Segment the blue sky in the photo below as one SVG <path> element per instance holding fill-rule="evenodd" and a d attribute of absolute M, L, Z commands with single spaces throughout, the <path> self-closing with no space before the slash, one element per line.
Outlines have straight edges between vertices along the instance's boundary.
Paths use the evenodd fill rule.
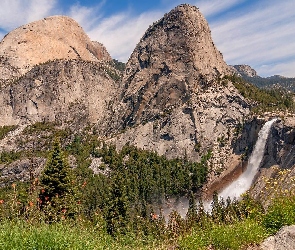
<path fill-rule="evenodd" d="M 67 15 L 72 17 L 81 25 L 92 40 L 96 40 L 103 43 L 113 58 L 126 62 L 145 31 L 153 22 L 159 19 L 173 8 L 182 3 L 187 3 L 198 6 L 209 23 L 215 45 L 222 53 L 226 62 L 230 64 L 247 64 L 254 68 L 260 76 L 281 75 L 295 78 L 295 0 L 188 0 L 184 1 L 174 0 L 82 0 L 77 1 L 61 0 L 1 0 L 0 7 L 0 39 L 8 32 L 24 24 L 52 15 Z"/>

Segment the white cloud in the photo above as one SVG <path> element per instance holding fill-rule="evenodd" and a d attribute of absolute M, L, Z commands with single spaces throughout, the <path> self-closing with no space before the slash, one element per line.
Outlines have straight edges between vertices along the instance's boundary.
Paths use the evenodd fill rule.
<path fill-rule="evenodd" d="M 49 15 L 54 11 L 54 7 L 56 6 L 57 2 L 56 0 L 1 0 L 0 17 L 0 28 L 9 31 L 29 22 L 41 19 Z"/>
<path fill-rule="evenodd" d="M 244 1 L 238 0 L 222 0 L 224 1 L 216 0 L 211 1 L 205 0 L 201 0 L 197 1 L 194 1 L 194 4 L 198 7 L 199 7 L 203 15 L 204 15 L 208 18 L 216 14 L 227 10 L 228 9 L 232 8 L 235 5 Z"/>
<path fill-rule="evenodd" d="M 26 23 L 27 23 L 41 19 L 50 15 L 54 12 L 54 9 L 57 3 L 57 1 L 55 0 L 35 0 L 27 1 L 29 0 L 21 2 L 30 2 L 28 10 L 26 13 Z"/>
<path fill-rule="evenodd" d="M 295 58 L 295 45 L 294 41 L 295 33 L 295 14 L 293 8 L 293 3 L 289 1 L 272 2 L 268 1 L 261 5 L 256 10 L 250 9 L 245 9 L 241 12 L 228 16 L 222 20 L 216 22 L 211 24 L 213 38 L 218 48 L 224 55 L 225 60 L 231 64 L 248 64 L 255 68 L 260 75 L 265 76 L 273 74 L 281 74 L 282 71 L 275 72 L 276 69 L 280 69 L 284 65 L 288 64 L 281 63 L 291 57 Z M 290 70 L 288 70 L 288 74 L 290 77 Z M 276 63 L 281 66 L 276 67 Z M 268 63 L 271 66 L 267 67 Z M 266 69 L 269 69 L 268 74 Z M 292 75 L 295 76 L 295 71 Z"/>
<path fill-rule="evenodd" d="M 146 30 L 150 25 L 161 17 L 164 13 L 155 11 L 156 12 L 147 12 L 142 14 L 138 16 L 131 16 L 130 13 L 122 13 L 112 16 L 101 21 L 98 26 L 87 32 L 91 38 L 91 39 L 99 41 L 103 43 L 113 58 L 115 58 L 121 61 L 127 61 L 129 57 L 134 49 L 136 45 L 140 40 Z"/>
<path fill-rule="evenodd" d="M 85 30 L 89 30 L 90 29 L 103 17 L 101 13 L 100 15 L 99 13 L 105 4 L 107 0 L 104 0 L 94 7 L 89 7 L 81 6 L 80 4 L 76 4 L 70 7 L 69 13 L 67 14 L 80 24 Z"/>
<path fill-rule="evenodd" d="M 265 65 L 261 65 L 257 67 L 257 69 L 261 74 L 262 75 L 268 76 L 273 75 L 281 75 L 287 77 L 293 77 L 294 79 L 295 60 L 290 60 L 292 61 L 282 62 L 277 62 L 273 65 L 269 64 Z"/>

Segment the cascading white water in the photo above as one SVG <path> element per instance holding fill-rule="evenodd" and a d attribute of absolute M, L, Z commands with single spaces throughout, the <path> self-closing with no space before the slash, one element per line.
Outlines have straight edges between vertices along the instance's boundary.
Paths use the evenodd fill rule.
<path fill-rule="evenodd" d="M 228 186 L 219 193 L 219 196 L 225 199 L 229 196 L 232 200 L 234 197 L 238 198 L 245 192 L 250 188 L 254 178 L 259 169 L 261 161 L 263 157 L 268 136 L 271 130 L 272 124 L 278 119 L 272 119 L 264 124 L 258 135 L 258 139 L 256 143 L 253 151 L 249 159 L 246 171 L 241 174 L 238 179 L 234 181 Z"/>

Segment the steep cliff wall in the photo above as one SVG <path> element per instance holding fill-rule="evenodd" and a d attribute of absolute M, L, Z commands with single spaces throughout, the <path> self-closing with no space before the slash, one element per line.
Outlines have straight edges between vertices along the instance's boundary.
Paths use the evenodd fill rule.
<path fill-rule="evenodd" d="M 90 62 L 78 60 L 57 60 L 36 66 L 26 74 L 13 83 L 2 88 L 0 93 L 1 97 L 0 126 L 25 123 L 30 124 L 42 121 L 55 121 L 62 124 L 66 123 L 78 127 L 82 127 L 88 124 L 98 123 L 105 119 L 109 109 L 107 104 L 117 98 L 117 84 L 106 72 L 109 66 L 101 63 Z"/>

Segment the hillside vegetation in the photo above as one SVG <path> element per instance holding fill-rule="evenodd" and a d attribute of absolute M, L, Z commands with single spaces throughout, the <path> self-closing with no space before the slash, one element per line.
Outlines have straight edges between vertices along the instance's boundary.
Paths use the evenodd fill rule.
<path fill-rule="evenodd" d="M 223 79 L 227 79 L 231 81 L 241 94 L 241 95 L 252 102 L 252 111 L 255 113 L 259 113 L 277 111 L 294 111 L 294 107 L 295 107 L 293 98 L 293 94 L 287 92 L 283 89 L 261 89 L 239 77 L 234 75 L 232 76 L 227 76 Z"/>
<path fill-rule="evenodd" d="M 253 200 L 246 194 L 241 201 L 231 200 L 217 200 L 217 194 L 214 194 L 211 213 L 206 212 L 201 201 L 196 201 L 194 193 L 205 182 L 208 171 L 206 163 L 210 156 L 210 152 L 204 156 L 200 163 L 193 163 L 183 159 L 169 160 L 152 152 L 146 151 L 127 145 L 120 151 L 116 151 L 114 146 L 109 146 L 102 144 L 89 134 L 84 134 L 70 142 L 62 148 L 56 140 L 49 152 L 47 165 L 40 178 L 33 178 L 27 183 L 12 183 L 2 188 L 0 194 L 1 246 L 11 246 L 20 250 L 25 245 L 27 250 L 39 248 L 46 249 L 114 249 L 166 249 L 173 246 L 182 249 L 205 249 L 209 246 L 219 249 L 239 249 L 243 246 L 261 241 L 269 235 L 277 231 L 282 225 L 295 223 L 295 219 L 292 215 L 295 208 L 293 193 L 283 198 L 278 196 L 266 212 L 259 202 Z M 166 195 L 170 196 L 186 195 L 189 199 L 189 208 L 186 218 L 181 218 L 177 211 L 173 211 L 166 220 L 161 213 L 155 213 L 155 204 L 161 205 Z M 101 163 L 97 167 L 98 174 L 94 175 L 92 170 L 88 168 L 90 163 L 89 154 L 93 158 L 101 159 Z M 67 156 L 72 153 L 77 159 L 77 168 L 68 168 Z"/>
<path fill-rule="evenodd" d="M 243 76 L 243 77 L 246 81 L 251 83 L 260 88 L 271 89 L 276 89 L 281 88 L 286 90 L 287 91 L 295 92 L 295 78 L 287 78 L 279 76 L 274 76 L 265 78 L 259 77 L 249 77 Z"/>

